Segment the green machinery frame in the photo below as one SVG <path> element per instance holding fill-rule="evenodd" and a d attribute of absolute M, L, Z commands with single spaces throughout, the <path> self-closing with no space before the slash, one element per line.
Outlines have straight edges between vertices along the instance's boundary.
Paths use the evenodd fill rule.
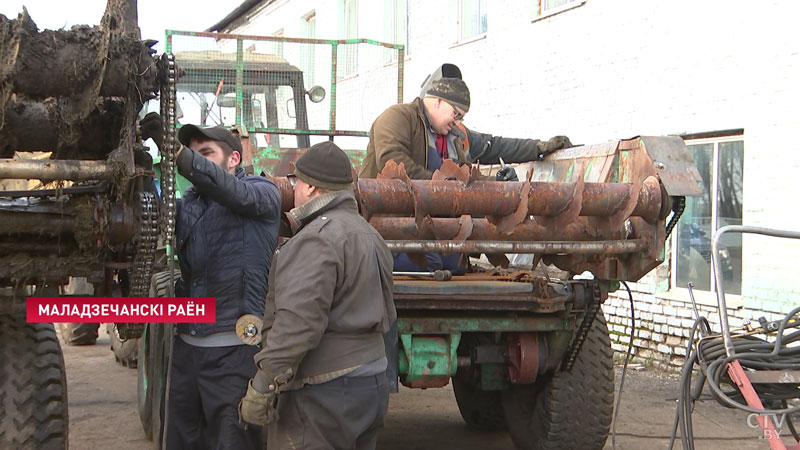
<path fill-rule="evenodd" d="M 302 134 L 308 135 L 343 136 L 356 136 L 369 137 L 369 131 L 347 130 L 340 130 L 336 128 L 337 81 L 337 59 L 339 46 L 347 44 L 368 44 L 396 50 L 398 52 L 397 65 L 398 82 L 397 87 L 397 102 L 401 103 L 403 98 L 404 61 L 405 51 L 404 45 L 387 43 L 368 39 L 356 39 L 334 40 L 279 37 L 203 32 L 196 32 L 173 30 L 166 30 L 165 34 L 166 38 L 165 51 L 170 54 L 173 50 L 173 36 L 187 36 L 236 40 L 236 78 L 235 82 L 236 102 L 236 125 L 242 125 L 243 82 L 244 68 L 244 41 L 288 42 L 301 44 L 326 45 L 331 46 L 331 64 L 330 109 L 329 113 L 330 123 L 329 129 L 320 129 L 306 130 L 275 128 L 247 127 L 248 133 L 263 133 L 297 135 Z"/>

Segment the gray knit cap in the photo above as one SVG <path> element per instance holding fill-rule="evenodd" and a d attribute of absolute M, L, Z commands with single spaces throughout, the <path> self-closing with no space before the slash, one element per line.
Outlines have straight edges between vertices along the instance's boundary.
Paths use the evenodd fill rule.
<path fill-rule="evenodd" d="M 344 152 L 334 142 L 325 141 L 311 146 L 296 162 L 294 174 L 305 183 L 324 189 L 334 191 L 352 189 L 353 178 L 350 160 Z"/>
<path fill-rule="evenodd" d="M 442 78 L 439 80 L 435 80 L 431 83 L 431 87 L 427 92 L 426 96 L 442 99 L 463 110 L 465 113 L 469 111 L 470 103 L 470 93 L 466 84 L 463 80 L 456 78 Z"/>

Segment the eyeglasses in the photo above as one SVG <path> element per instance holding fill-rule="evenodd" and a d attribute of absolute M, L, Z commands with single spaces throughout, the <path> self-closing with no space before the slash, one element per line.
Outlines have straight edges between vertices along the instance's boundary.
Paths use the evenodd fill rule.
<path fill-rule="evenodd" d="M 465 114 L 459 111 L 452 103 L 448 102 L 447 103 L 453 110 L 454 119 L 455 121 L 459 121 L 463 120 Z"/>
<path fill-rule="evenodd" d="M 291 187 L 295 187 L 297 183 L 297 178 L 295 174 L 288 174 L 286 177 L 288 180 Z"/>

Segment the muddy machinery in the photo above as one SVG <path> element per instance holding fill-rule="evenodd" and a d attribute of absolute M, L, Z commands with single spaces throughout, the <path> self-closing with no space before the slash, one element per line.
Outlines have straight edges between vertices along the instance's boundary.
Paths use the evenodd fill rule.
<path fill-rule="evenodd" d="M 52 324 L 27 324 L 24 317 L 26 296 L 65 296 L 76 279 L 92 287 L 93 296 L 150 296 L 151 275 L 160 267 L 156 255 L 172 240 L 177 178 L 174 162 L 178 113 L 176 79 L 182 75 L 188 95 L 198 98 L 211 95 L 221 108 L 227 95 L 240 95 L 246 109 L 236 115 L 246 120 L 239 129 L 246 150 L 245 161 L 253 165 L 246 130 L 258 116 L 249 97 L 274 98 L 278 89 L 292 97 L 295 129 L 308 129 L 305 98 L 319 101 L 325 92 L 303 90 L 303 72 L 273 55 L 248 54 L 248 60 L 236 65 L 224 53 L 192 52 L 154 56 L 153 41 L 140 41 L 135 0 L 110 0 L 100 25 L 40 32 L 25 10 L 13 21 L 0 14 L 0 60 L 0 215 L 0 439 L 0 448 L 62 448 L 67 445 L 68 423 L 63 357 Z M 148 100 L 160 98 L 167 140 L 156 167 L 137 133 L 138 113 Z M 111 344 L 134 340 L 144 333 L 145 324 L 115 324 Z M 263 122 L 278 120 L 274 101 L 262 106 Z M 297 147 L 308 147 L 308 133 L 296 133 Z M 230 81 L 213 80 L 203 76 L 211 72 Z M 274 152 L 279 137 L 267 136 Z M 62 334 L 76 328 L 62 328 Z"/>
<path fill-rule="evenodd" d="M 152 163 L 136 134 L 137 113 L 145 101 L 155 97 L 160 87 L 153 41 L 140 41 L 136 1 L 110 0 L 100 25 L 40 31 L 25 10 L 14 20 L 0 15 L 0 181 L 0 264 L 0 448 L 66 448 L 68 437 L 68 417 L 63 359 L 52 323 L 25 323 L 25 300 L 28 295 L 56 296 L 64 292 L 63 287 L 73 278 L 87 281 L 99 296 L 147 296 L 159 230 L 169 228 L 159 221 L 160 202 L 153 188 Z M 123 338 L 137 335 L 142 324 L 119 328 Z M 50 152 L 49 159 L 25 159 L 20 152 Z M 10 180 L 36 180 L 14 185 Z M 170 69 L 165 59 L 162 72 Z"/>

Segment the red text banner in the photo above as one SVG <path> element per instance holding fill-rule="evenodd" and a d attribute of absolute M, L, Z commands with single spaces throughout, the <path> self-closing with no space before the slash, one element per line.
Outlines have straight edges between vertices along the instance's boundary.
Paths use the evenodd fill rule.
<path fill-rule="evenodd" d="M 124 323 L 216 323 L 216 303 L 213 297 L 190 298 L 186 297 L 153 298 L 141 297 L 28 297 L 26 305 L 27 323 L 44 322 L 99 322 L 108 323 L 113 322 Z"/>

